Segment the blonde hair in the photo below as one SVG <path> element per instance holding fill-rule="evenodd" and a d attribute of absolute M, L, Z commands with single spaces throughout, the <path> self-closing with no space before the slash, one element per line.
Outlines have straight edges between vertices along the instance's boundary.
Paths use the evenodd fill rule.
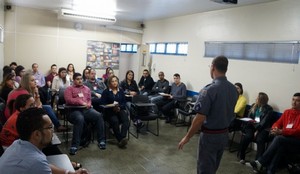
<path fill-rule="evenodd" d="M 34 95 L 34 91 L 35 90 L 31 89 L 30 82 L 32 75 L 33 77 L 32 71 L 28 70 L 28 72 L 27 70 L 23 76 L 22 76 L 20 84 L 20 88 L 24 88 L 25 89 L 32 95 Z"/>
<path fill-rule="evenodd" d="M 259 107 L 261 107 L 268 104 L 268 101 L 269 99 L 267 94 L 263 92 L 259 92 L 257 99 L 255 103 L 250 110 L 250 113 L 255 113 L 255 110 Z"/>

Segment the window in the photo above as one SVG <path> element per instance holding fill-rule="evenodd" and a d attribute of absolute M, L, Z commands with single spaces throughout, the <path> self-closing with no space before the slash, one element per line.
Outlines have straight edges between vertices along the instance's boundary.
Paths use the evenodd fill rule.
<path fill-rule="evenodd" d="M 137 53 L 137 51 L 138 45 L 136 44 L 126 44 L 122 43 L 121 46 L 121 52 L 124 53 Z"/>
<path fill-rule="evenodd" d="M 187 54 L 188 48 L 188 44 L 187 42 L 179 43 L 173 42 L 169 42 L 171 43 L 150 43 L 149 45 L 150 53 L 153 54 L 160 54 L 173 55 L 177 55 L 186 56 Z"/>
<path fill-rule="evenodd" d="M 234 59 L 245 60 L 275 62 L 298 64 L 299 63 L 300 41 L 292 41 L 290 42 L 205 42 L 205 57 L 215 57 L 220 55 L 224 55 L 230 59 Z"/>

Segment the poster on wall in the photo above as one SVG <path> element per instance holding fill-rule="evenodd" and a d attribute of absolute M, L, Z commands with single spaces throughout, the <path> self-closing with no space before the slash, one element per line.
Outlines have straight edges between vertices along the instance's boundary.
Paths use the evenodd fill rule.
<path fill-rule="evenodd" d="M 94 69 L 107 69 L 105 68 L 110 67 L 113 69 L 119 69 L 119 64 L 120 48 L 120 44 L 118 43 L 111 43 L 107 42 L 95 41 L 91 40 L 87 41 L 87 61 L 86 66 L 90 66 Z"/>

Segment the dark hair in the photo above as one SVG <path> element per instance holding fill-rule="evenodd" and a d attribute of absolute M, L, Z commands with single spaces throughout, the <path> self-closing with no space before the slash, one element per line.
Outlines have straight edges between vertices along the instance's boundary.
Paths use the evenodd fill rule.
<path fill-rule="evenodd" d="M 241 83 L 237 82 L 238 83 L 233 84 L 237 86 L 241 89 L 241 94 L 243 94 L 243 87 Z"/>
<path fill-rule="evenodd" d="M 296 93 L 292 96 L 295 97 L 300 97 L 300 93 Z"/>
<path fill-rule="evenodd" d="M 74 81 L 78 76 L 83 76 L 79 73 L 74 73 L 73 77 Z"/>
<path fill-rule="evenodd" d="M 21 71 L 25 69 L 22 65 L 18 65 L 15 69 L 16 76 L 20 76 Z"/>
<path fill-rule="evenodd" d="M 116 80 L 119 81 L 119 78 L 117 76 L 113 75 L 114 76 L 110 76 L 107 81 L 107 86 L 109 87 L 111 84 L 112 79 L 114 78 L 118 79 Z"/>
<path fill-rule="evenodd" d="M 67 74 L 69 72 L 69 68 L 72 64 L 73 68 L 73 73 L 75 73 L 75 69 L 73 64 L 71 63 L 69 63 L 67 67 Z"/>
<path fill-rule="evenodd" d="M 226 73 L 227 71 L 228 64 L 228 60 L 227 57 L 223 56 L 219 56 L 215 58 L 214 59 L 212 63 L 217 70 L 222 73 Z"/>
<path fill-rule="evenodd" d="M 127 82 L 127 76 L 130 72 L 131 73 L 133 74 L 132 82 L 134 80 L 134 72 L 132 70 L 128 70 L 126 73 L 125 79 Z"/>
<path fill-rule="evenodd" d="M 11 67 L 7 66 L 6 65 L 3 69 L 3 78 L 5 78 L 5 76 L 8 76 L 6 75 L 10 74 L 14 71 Z"/>
<path fill-rule="evenodd" d="M 109 70 L 114 70 L 110 67 L 107 67 L 105 73 L 106 74 L 108 74 Z"/>
<path fill-rule="evenodd" d="M 25 107 L 28 99 L 32 97 L 32 95 L 28 94 L 21 94 L 23 95 L 19 95 L 16 99 L 14 105 L 15 103 L 15 109 L 19 111 L 20 111 L 21 106 L 22 107 Z"/>
<path fill-rule="evenodd" d="M 39 65 L 37 63 L 33 63 L 32 66 L 33 69 L 34 65 Z"/>
<path fill-rule="evenodd" d="M 176 73 L 172 76 L 179 77 L 180 79 L 180 75 L 177 73 Z"/>
<path fill-rule="evenodd" d="M 52 69 L 52 67 L 57 66 L 56 64 L 52 64 L 50 68 Z"/>
<path fill-rule="evenodd" d="M 147 69 L 142 70 L 145 71 L 149 73 L 149 70 Z"/>
<path fill-rule="evenodd" d="M 5 85 L 6 87 L 6 83 L 9 79 L 10 81 L 14 76 L 15 78 L 15 74 L 11 73 L 7 74 L 4 76 L 4 77 L 2 82 L 0 86 L 3 88 Z"/>
<path fill-rule="evenodd" d="M 13 66 L 11 65 L 17 66 L 17 63 L 15 62 L 11 62 L 9 66 Z"/>
<path fill-rule="evenodd" d="M 89 74 L 90 70 L 86 68 L 87 69 L 84 69 L 82 73 L 82 77 L 84 81 L 86 80 L 85 71 L 88 71 Z M 74 78 L 73 77 L 73 79 L 74 79 Z"/>
<path fill-rule="evenodd" d="M 59 78 L 60 78 L 62 79 L 64 84 L 66 84 L 66 77 L 62 78 L 61 78 L 60 73 L 63 71 L 66 71 L 67 72 L 66 68 L 62 67 L 60 67 L 58 71 L 58 74 Z"/>
<path fill-rule="evenodd" d="M 88 65 L 88 67 L 87 65 L 85 69 L 90 69 L 88 70 L 92 69 L 92 67 Z"/>
<path fill-rule="evenodd" d="M 259 92 L 258 97 L 258 101 L 261 106 L 263 106 L 267 104 L 269 99 L 267 94 L 263 92 Z"/>
<path fill-rule="evenodd" d="M 29 140 L 31 136 L 34 131 L 43 129 L 43 127 L 45 124 L 46 123 L 43 118 L 44 115 L 47 115 L 45 111 L 41 108 L 30 108 L 20 113 L 17 119 L 16 124 L 17 131 L 21 140 L 29 141 Z"/>

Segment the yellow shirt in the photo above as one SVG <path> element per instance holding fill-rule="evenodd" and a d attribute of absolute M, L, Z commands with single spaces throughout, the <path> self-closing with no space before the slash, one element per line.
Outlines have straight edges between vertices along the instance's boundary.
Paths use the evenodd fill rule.
<path fill-rule="evenodd" d="M 247 104 L 247 100 L 246 99 L 243 95 L 239 95 L 239 97 L 235 106 L 234 113 L 237 113 L 235 114 L 239 117 L 243 117 L 244 115 L 245 109 Z"/>

